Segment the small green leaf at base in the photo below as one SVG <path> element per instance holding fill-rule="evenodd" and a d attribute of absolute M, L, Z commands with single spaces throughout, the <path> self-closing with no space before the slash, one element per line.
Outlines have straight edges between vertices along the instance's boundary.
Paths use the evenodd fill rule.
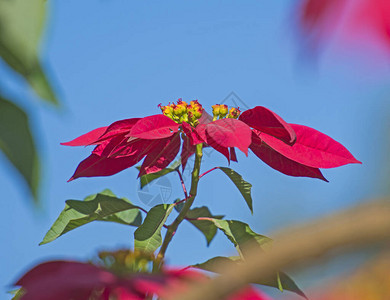
<path fill-rule="evenodd" d="M 67 200 L 65 208 L 61 213 L 45 236 L 40 245 L 48 243 L 56 239 L 62 235 L 70 231 L 93 221 L 106 221 L 135 226 L 139 226 L 142 221 L 142 217 L 138 207 L 133 205 L 130 201 L 125 198 L 118 198 L 109 190 L 104 190 L 103 192 L 86 197 L 83 201 L 77 200 Z"/>
<path fill-rule="evenodd" d="M 188 221 L 192 224 L 203 233 L 205 237 L 207 242 L 208 247 L 215 236 L 217 232 L 217 227 L 212 222 L 205 220 L 195 220 L 198 218 L 204 218 L 202 217 L 217 219 L 221 219 L 225 216 L 213 216 L 210 211 L 207 207 L 203 206 L 204 207 L 194 208 L 190 210 L 189 210 L 186 216 Z"/>
<path fill-rule="evenodd" d="M 148 213 L 142 225 L 138 227 L 134 233 L 135 245 L 135 250 L 140 250 L 147 253 L 152 253 L 160 247 L 162 243 L 161 230 L 167 218 L 174 208 L 175 204 L 161 204 L 152 208 Z"/>
<path fill-rule="evenodd" d="M 227 220 L 211 219 L 210 217 L 209 221 L 215 224 L 217 228 L 221 230 L 226 236 L 234 245 L 242 257 L 244 250 L 245 252 L 245 246 L 249 243 L 254 243 L 260 246 L 263 246 L 272 242 L 273 240 L 263 235 L 258 234 L 253 231 L 249 226 L 249 225 L 240 221 L 232 220 Z"/>
<path fill-rule="evenodd" d="M 157 179 L 161 177 L 177 170 L 181 164 L 181 161 L 179 160 L 170 165 L 170 166 L 162 170 L 155 173 L 147 174 L 144 175 L 140 177 L 140 181 L 141 189 L 143 188 L 148 184 Z M 140 170 L 140 167 L 135 167 L 139 170 Z"/>
<path fill-rule="evenodd" d="M 233 170 L 229 168 L 223 167 L 218 167 L 218 170 L 219 169 L 225 173 L 232 181 L 236 186 L 237 187 L 244 198 L 252 214 L 253 214 L 253 206 L 252 202 L 251 191 L 252 185 L 243 179 L 242 176 Z"/>

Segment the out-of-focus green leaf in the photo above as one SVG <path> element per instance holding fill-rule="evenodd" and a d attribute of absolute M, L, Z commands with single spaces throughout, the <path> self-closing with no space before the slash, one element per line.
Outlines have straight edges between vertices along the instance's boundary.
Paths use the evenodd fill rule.
<path fill-rule="evenodd" d="M 251 283 L 257 284 L 264 285 L 272 287 L 277 288 L 282 291 L 287 290 L 295 293 L 307 299 L 306 295 L 303 292 L 290 277 L 286 274 L 282 272 L 278 272 L 271 280 L 262 281 L 264 280 L 257 280 Z M 219 256 L 210 259 L 205 262 L 191 266 L 197 268 L 204 270 L 216 273 L 218 273 L 218 269 L 221 265 L 228 266 L 233 266 L 238 265 L 243 262 L 241 258 L 236 256 L 237 257 L 223 257 Z"/>
<path fill-rule="evenodd" d="M 169 215 L 172 211 L 175 204 L 161 204 L 152 208 L 148 213 L 142 225 L 138 227 L 134 234 L 135 244 L 135 248 L 144 252 L 151 253 L 155 251 L 161 246 L 162 242 L 161 230 L 165 222 Z"/>
<path fill-rule="evenodd" d="M 0 96 L 0 149 L 23 177 L 27 184 L 36 202 L 38 200 L 39 172 L 39 162 L 37 152 L 30 128 L 28 117 L 24 111 L 13 103 L 5 99 Z"/>
<path fill-rule="evenodd" d="M 142 223 L 142 217 L 139 210 L 139 207 L 133 205 L 130 201 L 125 198 L 118 198 L 109 190 L 105 190 L 100 193 L 86 197 L 83 201 L 77 200 L 67 200 L 65 208 L 61 213 L 45 236 L 40 245 L 48 243 L 56 239 L 60 236 L 74 229 L 93 221 L 105 221 L 114 222 L 127 225 L 138 226 Z"/>
<path fill-rule="evenodd" d="M 223 167 L 219 167 L 219 169 L 223 171 L 233 182 L 239 190 L 242 195 L 244 198 L 248 206 L 252 213 L 253 215 L 253 207 L 251 195 L 251 191 L 252 185 L 243 179 L 242 176 L 233 170 L 229 168 Z"/>
<path fill-rule="evenodd" d="M 209 221 L 205 220 L 195 220 L 195 219 L 204 217 L 217 219 L 221 219 L 225 216 L 213 216 L 210 211 L 207 207 L 203 206 L 204 207 L 194 208 L 190 210 L 189 210 L 186 216 L 187 220 L 203 233 L 206 239 L 208 247 L 215 236 L 217 232 L 217 228 L 216 225 Z"/>
<path fill-rule="evenodd" d="M 215 224 L 217 228 L 221 230 L 226 236 L 234 245 L 239 253 L 243 258 L 243 251 L 245 251 L 245 247 L 248 243 L 255 244 L 260 245 L 258 246 L 263 246 L 268 243 L 272 242 L 272 240 L 266 236 L 255 233 L 249 226 L 249 225 L 240 221 L 232 220 L 224 220 L 214 219 L 210 218 L 209 221 Z"/>
<path fill-rule="evenodd" d="M 146 174 L 140 177 L 140 179 L 141 189 L 145 187 L 148 184 L 157 179 L 161 177 L 177 170 L 181 164 L 181 161 L 179 160 L 173 163 L 168 167 L 158 172 L 149 174 Z M 140 168 L 138 165 L 137 169 L 139 170 Z"/>
<path fill-rule="evenodd" d="M 39 46 L 45 21 L 47 1 L 43 0 L 0 0 L 0 55 L 7 64 L 26 79 L 37 94 L 43 99 L 55 104 L 58 104 L 57 100 L 48 80 L 42 69 L 39 59 Z"/>

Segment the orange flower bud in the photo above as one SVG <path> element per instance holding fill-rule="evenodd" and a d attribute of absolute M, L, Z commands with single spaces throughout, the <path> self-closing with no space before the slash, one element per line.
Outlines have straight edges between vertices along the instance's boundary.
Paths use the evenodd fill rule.
<path fill-rule="evenodd" d="M 228 118 L 230 118 L 237 119 L 239 116 L 241 112 L 239 108 L 236 108 L 232 107 L 229 112 Z"/>

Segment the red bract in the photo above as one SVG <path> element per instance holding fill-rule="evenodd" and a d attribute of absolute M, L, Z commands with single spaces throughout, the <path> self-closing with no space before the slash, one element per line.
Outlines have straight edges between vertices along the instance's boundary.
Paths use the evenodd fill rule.
<path fill-rule="evenodd" d="M 39 265 L 30 270 L 14 284 L 23 288 L 23 294 L 20 299 L 25 300 L 84 300 L 88 299 L 103 300 L 115 299 L 120 300 L 135 300 L 150 299 L 154 295 L 168 297 L 176 295 L 186 289 L 190 281 L 207 280 L 206 276 L 198 272 L 186 269 L 184 270 L 169 270 L 154 274 L 146 273 L 128 273 L 118 276 L 104 268 L 89 264 L 71 261 L 51 261 Z M 263 295 L 251 288 L 247 288 L 228 298 L 228 300 L 244 300 L 248 299 L 259 300 L 268 300 Z"/>
<path fill-rule="evenodd" d="M 328 136 L 308 127 L 288 123 L 275 113 L 264 107 L 259 106 L 245 111 L 240 115 L 239 109 L 235 108 L 228 109 L 227 105 L 213 105 L 213 118 L 206 113 L 197 101 L 193 101 L 188 105 L 180 99 L 177 105 L 163 106 L 161 108 L 164 114 L 118 121 L 107 127 L 101 127 L 81 136 L 70 142 L 63 144 L 68 146 L 97 145 L 90 156 L 80 163 L 70 181 L 79 177 L 106 176 L 112 175 L 132 166 L 144 159 L 140 169 L 139 176 L 160 171 L 168 166 L 176 157 L 180 153 L 183 168 L 185 167 L 189 157 L 195 153 L 196 145 L 202 143 L 213 148 L 225 156 L 228 161 L 237 161 L 235 146 L 248 156 L 248 148 L 258 157 L 271 167 L 287 175 L 310 177 L 326 180 L 318 168 L 332 168 L 351 163 L 359 163 L 345 147 Z"/>

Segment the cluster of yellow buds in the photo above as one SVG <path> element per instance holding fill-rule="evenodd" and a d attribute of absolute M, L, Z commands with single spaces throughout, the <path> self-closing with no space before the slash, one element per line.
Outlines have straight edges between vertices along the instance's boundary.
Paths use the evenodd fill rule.
<path fill-rule="evenodd" d="M 218 120 L 216 119 L 230 118 L 237 119 L 239 116 L 241 112 L 239 108 L 237 108 L 233 107 L 229 110 L 227 105 L 223 104 L 217 104 L 212 106 L 213 112 L 213 121 Z"/>
<path fill-rule="evenodd" d="M 160 108 L 163 114 L 178 123 L 186 122 L 194 126 L 195 126 L 199 123 L 198 119 L 202 116 L 203 108 L 201 104 L 196 100 L 191 101 L 189 105 L 184 101 L 180 98 L 177 102 L 166 106 L 159 105 Z"/>
<path fill-rule="evenodd" d="M 134 251 L 128 250 L 119 250 L 114 252 L 106 251 L 100 252 L 98 256 L 104 266 L 119 275 L 128 273 L 137 272 L 148 272 L 150 268 L 150 263 L 156 260 L 154 255 L 135 250 Z"/>

